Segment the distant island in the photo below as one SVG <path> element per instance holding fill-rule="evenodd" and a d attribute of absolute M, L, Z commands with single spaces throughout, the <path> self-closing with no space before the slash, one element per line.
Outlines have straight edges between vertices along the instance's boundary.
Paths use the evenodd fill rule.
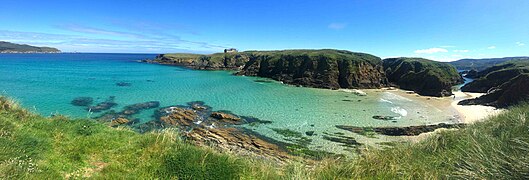
<path fill-rule="evenodd" d="M 2 41 L 0 41 L 0 53 L 61 53 L 60 49 L 49 47 L 40 47 L 23 44 L 18 44 Z"/>

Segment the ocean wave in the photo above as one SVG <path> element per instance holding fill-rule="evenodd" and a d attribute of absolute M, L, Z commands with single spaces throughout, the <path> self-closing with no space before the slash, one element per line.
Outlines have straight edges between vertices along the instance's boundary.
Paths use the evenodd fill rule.
<path fill-rule="evenodd" d="M 393 102 L 382 98 L 381 97 L 379 101 L 381 102 L 385 102 L 388 103 L 393 104 Z"/>

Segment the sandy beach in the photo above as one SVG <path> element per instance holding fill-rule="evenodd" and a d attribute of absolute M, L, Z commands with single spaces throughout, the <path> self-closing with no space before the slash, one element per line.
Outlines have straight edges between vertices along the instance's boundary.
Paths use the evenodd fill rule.
<path fill-rule="evenodd" d="M 482 93 L 470 93 L 458 91 L 454 92 L 455 98 L 451 105 L 454 108 L 459 112 L 460 116 L 461 123 L 465 123 L 469 124 L 486 119 L 487 117 L 495 115 L 502 112 L 504 110 L 502 109 L 498 109 L 494 107 L 489 106 L 475 105 L 458 105 L 458 101 L 459 102 L 465 99 L 469 99 L 478 97 L 484 94 Z"/>

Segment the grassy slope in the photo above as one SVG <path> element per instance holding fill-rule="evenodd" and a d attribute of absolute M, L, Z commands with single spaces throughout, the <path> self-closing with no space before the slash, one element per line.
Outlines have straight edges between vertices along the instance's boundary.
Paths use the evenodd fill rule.
<path fill-rule="evenodd" d="M 495 179 L 500 178 L 513 179 L 529 177 L 529 132 L 529 105 L 524 105 L 513 108 L 508 112 L 492 118 L 485 122 L 474 124 L 463 130 L 455 131 L 445 131 L 435 135 L 420 143 L 399 145 L 394 148 L 385 150 L 368 150 L 357 160 L 325 160 L 308 169 L 302 164 L 296 162 L 276 168 L 272 162 L 243 158 L 230 154 L 221 154 L 206 148 L 194 146 L 180 140 L 173 129 L 158 133 L 139 134 L 124 128 L 111 128 L 104 125 L 85 120 L 70 120 L 63 117 L 45 118 L 29 113 L 0 96 L 0 178 L 13 179 L 17 178 L 48 179 L 89 176 L 93 178 L 121 179 L 128 178 L 184 178 L 257 179 L 342 179 L 359 178 L 363 179 L 384 178 L 391 179 L 442 178 L 453 177 L 462 178 Z"/>
<path fill-rule="evenodd" d="M 429 69 L 428 74 L 437 76 L 444 81 L 451 82 L 455 78 L 459 77 L 459 75 L 456 69 L 452 66 L 448 64 L 435 61 L 421 58 L 389 58 L 391 59 L 386 59 L 384 60 L 386 64 L 390 67 L 395 67 L 389 70 L 393 72 L 395 71 L 399 71 L 399 68 L 405 64 L 409 64 L 412 66 L 416 66 L 418 63 L 422 70 L 427 69 Z M 421 69 L 414 69 L 412 70 L 418 71 Z M 397 66 L 396 66 L 392 63 L 396 63 Z M 393 65 L 388 65 L 391 64 Z"/>

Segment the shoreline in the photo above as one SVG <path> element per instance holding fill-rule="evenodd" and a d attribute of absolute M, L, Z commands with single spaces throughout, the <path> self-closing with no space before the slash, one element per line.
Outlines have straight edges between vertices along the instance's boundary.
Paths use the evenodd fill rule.
<path fill-rule="evenodd" d="M 503 109 L 499 109 L 494 107 L 481 105 L 458 105 L 459 102 L 463 100 L 468 99 L 477 98 L 485 93 L 471 93 L 459 91 L 453 92 L 455 98 L 451 105 L 460 115 L 460 123 L 471 124 L 475 122 L 483 121 L 487 118 L 498 114 L 505 111 Z"/>

